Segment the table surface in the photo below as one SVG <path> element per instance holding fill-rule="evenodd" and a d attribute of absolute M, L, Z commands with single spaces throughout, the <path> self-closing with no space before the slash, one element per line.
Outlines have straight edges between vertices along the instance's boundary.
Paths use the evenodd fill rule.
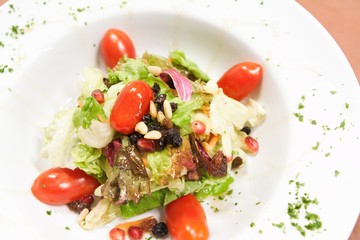
<path fill-rule="evenodd" d="M 360 13 L 360 0 L 355 0 L 295 0 L 311 13 L 327 30 L 330 33 L 342 50 L 347 58 L 360 84 L 360 45 L 358 44 L 360 41 Z M 354 222 L 354 230 L 348 240 L 360 240 L 360 216 L 356 224 Z M 0 5 L 7 1 L 8 0 L 0 0 Z"/>

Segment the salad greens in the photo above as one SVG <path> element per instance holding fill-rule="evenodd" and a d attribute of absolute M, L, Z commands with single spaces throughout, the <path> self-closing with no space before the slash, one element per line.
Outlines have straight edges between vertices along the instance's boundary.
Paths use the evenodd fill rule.
<path fill-rule="evenodd" d="M 181 51 L 177 50 L 170 53 L 167 58 L 146 52 L 139 59 L 122 58 L 116 67 L 104 73 L 96 68 L 86 68 L 83 73 L 84 79 L 77 105 L 56 113 L 51 123 L 44 130 L 44 146 L 40 154 L 51 162 L 54 167 L 79 168 L 98 179 L 102 184 L 94 193 L 97 199 L 96 204 L 80 224 L 85 229 L 92 229 L 107 223 L 116 217 L 129 218 L 166 204 L 184 195 L 191 193 L 201 200 L 209 196 L 219 196 L 227 192 L 234 179 L 230 171 L 232 158 L 239 157 L 246 159 L 247 152 L 244 140 L 248 134 L 241 130 L 246 126 L 252 128 L 262 123 L 265 118 L 265 111 L 259 103 L 251 99 L 245 103 L 234 100 L 226 96 L 213 80 Z M 163 137 L 153 141 L 156 147 L 154 151 L 144 151 L 137 143 L 145 135 L 138 132 L 128 135 L 122 135 L 111 128 L 109 121 L 111 112 L 118 95 L 126 84 L 135 80 L 145 81 L 152 89 L 156 98 L 161 96 L 171 103 L 171 117 L 165 119 L 165 124 L 147 114 L 142 119 L 149 129 L 159 130 Z M 169 70 L 180 73 L 190 87 L 192 97 L 185 101 L 178 95 L 178 90 L 165 81 L 157 74 L 151 71 L 152 66 L 162 71 Z M 193 133 L 192 124 L 195 120 L 201 121 L 207 128 L 203 134 Z M 93 95 L 93 90 L 100 90 L 104 96 L 104 102 L 99 102 Z M 158 111 L 165 111 L 165 107 L 155 100 Z"/>

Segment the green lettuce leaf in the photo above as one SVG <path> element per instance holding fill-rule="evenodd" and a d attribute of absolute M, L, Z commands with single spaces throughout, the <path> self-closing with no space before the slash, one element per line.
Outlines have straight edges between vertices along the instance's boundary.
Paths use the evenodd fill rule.
<path fill-rule="evenodd" d="M 116 69 L 108 69 L 108 78 L 109 82 L 111 85 L 115 84 L 119 82 L 124 82 L 126 83 L 131 81 L 136 80 L 147 78 L 147 77 L 149 73 L 147 67 L 147 65 L 142 62 L 141 59 L 133 59 L 127 58 L 124 62 L 117 66 Z"/>
<path fill-rule="evenodd" d="M 223 194 L 228 190 L 230 185 L 234 180 L 234 178 L 229 174 L 227 174 L 227 176 L 220 178 L 212 177 L 208 177 L 204 178 L 201 180 L 202 186 L 195 194 L 197 198 L 202 200 L 203 199 L 207 198 L 209 196 L 219 196 Z"/>
<path fill-rule="evenodd" d="M 104 78 L 103 73 L 100 69 L 96 68 L 85 68 L 83 71 L 84 80 L 82 88 L 81 97 L 87 97 L 91 96 L 92 91 L 96 89 L 103 91 L 108 89 L 104 83 L 103 78 Z"/>
<path fill-rule="evenodd" d="M 159 85 L 160 89 L 160 94 L 164 94 L 168 95 L 166 97 L 167 100 L 171 100 L 175 97 L 174 96 L 171 89 L 170 88 L 165 82 L 158 78 L 152 75 L 148 75 L 148 77 L 143 79 L 146 83 L 147 83 L 152 87 L 156 82 Z"/>
<path fill-rule="evenodd" d="M 68 108 L 60 111 L 55 114 L 51 122 L 48 126 L 44 128 L 44 145 L 41 150 L 40 155 L 45 158 L 55 167 L 62 167 L 75 168 L 71 155 L 72 148 L 76 146 L 79 141 L 77 137 L 76 131 L 77 131 L 73 124 L 72 120 L 75 108 Z"/>
<path fill-rule="evenodd" d="M 103 171 L 101 162 L 102 160 L 101 158 L 102 154 L 101 149 L 98 149 L 87 146 L 89 145 L 79 143 L 72 151 L 71 153 L 74 160 L 75 165 L 84 171 L 88 174 L 100 179 L 103 177 Z"/>
<path fill-rule="evenodd" d="M 147 162 L 151 171 L 151 180 L 157 183 L 158 184 L 163 185 L 162 182 L 167 180 L 167 174 L 170 170 L 172 164 L 171 159 L 170 151 L 166 148 L 162 151 L 159 151 L 147 154 Z"/>
<path fill-rule="evenodd" d="M 191 127 L 191 121 L 193 117 L 194 113 L 195 110 L 199 109 L 203 105 L 203 101 L 200 95 L 192 95 L 191 99 L 189 101 L 185 102 L 182 101 L 178 98 L 174 98 L 173 101 L 178 103 L 178 107 L 176 111 L 174 113 L 172 119 L 173 123 L 180 127 L 180 134 L 184 136 L 185 135 L 189 134 L 192 132 Z"/>
<path fill-rule="evenodd" d="M 172 64 L 182 72 L 181 70 L 184 69 L 188 71 L 197 79 L 201 79 L 201 80 L 206 82 L 210 80 L 209 76 L 200 69 L 196 63 L 186 58 L 185 53 L 181 51 L 177 50 L 171 52 L 169 57 L 171 58 L 172 62 Z"/>
<path fill-rule="evenodd" d="M 84 99 L 83 105 L 81 108 L 77 108 L 74 113 L 73 116 L 73 123 L 76 129 L 80 127 L 81 126 L 85 129 L 89 128 L 90 124 L 91 124 L 91 120 L 96 119 L 94 120 L 99 120 L 99 116 L 106 120 L 106 116 L 104 111 L 101 105 L 92 97 L 88 97 Z"/>
<path fill-rule="evenodd" d="M 156 191 L 148 195 L 144 195 L 137 204 L 133 201 L 129 201 L 129 202 L 123 205 L 120 205 L 121 214 L 122 218 L 129 218 L 140 214 L 149 211 L 153 209 L 164 205 L 164 200 L 166 195 L 168 191 L 167 189 L 162 189 L 157 191 Z"/>
<path fill-rule="evenodd" d="M 147 52 L 146 52 L 142 55 L 142 59 L 147 65 L 152 66 L 157 66 L 164 70 L 168 69 L 173 68 L 172 64 L 170 63 L 166 57 L 160 56 L 155 54 L 151 54 Z"/>

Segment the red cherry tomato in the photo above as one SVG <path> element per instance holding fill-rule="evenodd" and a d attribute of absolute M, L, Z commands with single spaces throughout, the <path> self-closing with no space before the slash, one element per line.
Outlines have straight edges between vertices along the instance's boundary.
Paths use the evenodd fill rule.
<path fill-rule="evenodd" d="M 107 31 L 102 38 L 100 47 L 102 56 L 107 66 L 111 68 L 115 67 L 117 63 L 123 55 L 127 55 L 127 57 L 132 58 L 136 57 L 135 49 L 131 39 L 126 33 L 120 30 L 112 28 Z"/>
<path fill-rule="evenodd" d="M 246 97 L 250 92 L 254 90 L 261 81 L 262 80 L 263 72 L 262 66 L 256 63 L 252 62 L 243 62 L 234 66 L 227 71 L 223 75 L 218 82 L 218 86 L 223 89 L 223 92 L 228 96 L 239 101 Z"/>
<path fill-rule="evenodd" d="M 209 238 L 209 231 L 206 216 L 201 204 L 194 195 L 188 194 L 172 202 L 165 206 L 165 217 L 168 228 L 173 240 L 204 240 Z"/>
<path fill-rule="evenodd" d="M 79 199 L 85 196 L 93 193 L 94 191 L 100 184 L 97 179 L 87 174 L 83 171 L 77 168 L 73 170 L 67 168 L 63 168 L 57 167 L 48 170 L 40 174 L 35 180 L 32 186 L 31 190 L 34 196 L 39 200 L 44 203 L 52 205 L 62 205 Z"/>
<path fill-rule="evenodd" d="M 152 89 L 148 84 L 140 80 L 136 80 L 129 83 L 125 86 L 119 94 L 110 115 L 110 124 L 112 128 L 116 130 L 116 131 L 125 135 L 129 135 L 134 132 L 135 127 L 137 123 L 141 121 L 143 116 L 149 113 L 150 105 L 150 101 L 154 98 Z"/>

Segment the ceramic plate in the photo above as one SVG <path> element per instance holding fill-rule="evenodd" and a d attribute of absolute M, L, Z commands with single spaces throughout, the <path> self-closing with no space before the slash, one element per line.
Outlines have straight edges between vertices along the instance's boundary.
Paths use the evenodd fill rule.
<path fill-rule="evenodd" d="M 232 186 L 232 194 L 226 195 L 223 200 L 210 198 L 202 204 L 206 211 L 212 239 L 347 239 L 359 213 L 360 192 L 357 185 L 360 181 L 358 151 L 359 146 L 360 98 L 359 86 L 347 60 L 332 38 L 314 18 L 294 1 L 249 0 L 227 1 L 142 1 L 138 0 L 126 1 L 69 1 L 18 1 L 14 0 L 0 7 L 0 119 L 1 123 L 0 178 L 0 233 L 15 239 L 21 237 L 29 239 L 107 239 L 109 231 L 120 219 L 93 231 L 84 231 L 76 223 L 77 216 L 61 205 L 56 207 L 43 204 L 33 197 L 30 188 L 37 175 L 51 166 L 38 156 L 43 140 L 43 129 L 50 121 L 54 113 L 64 106 L 74 104 L 79 91 L 78 83 L 82 78 L 82 69 L 91 66 L 104 68 L 98 52 L 100 37 L 110 26 L 122 29 L 130 35 L 139 55 L 145 51 L 165 55 L 171 50 L 181 49 L 216 81 L 227 68 L 241 61 L 255 61 L 264 66 L 264 79 L 254 98 L 262 103 L 267 113 L 267 120 L 253 132 L 260 144 L 259 153 L 248 158 L 245 166 L 239 170 Z M 156 214 L 161 218 L 161 211 L 156 210 L 138 217 Z"/>

